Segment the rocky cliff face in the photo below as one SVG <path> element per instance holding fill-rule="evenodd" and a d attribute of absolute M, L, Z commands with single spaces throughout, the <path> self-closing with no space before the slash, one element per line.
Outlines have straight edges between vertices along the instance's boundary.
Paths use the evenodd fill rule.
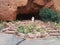
<path fill-rule="evenodd" d="M 8 21 L 15 20 L 18 13 L 19 14 L 33 14 L 38 13 L 41 8 L 45 8 L 48 7 L 54 9 L 54 7 L 59 10 L 60 9 L 59 4 L 59 0 L 57 1 L 58 0 L 49 1 L 49 2 L 46 0 L 0 0 L 0 20 L 4 20 Z"/>
<path fill-rule="evenodd" d="M 60 0 L 53 0 L 54 6 L 56 10 L 60 11 Z"/>
<path fill-rule="evenodd" d="M 27 5 L 22 7 L 18 7 L 18 13 L 23 14 L 31 14 L 32 13 L 33 14 L 38 12 L 40 8 L 42 8 L 44 4 L 44 1 L 42 0 L 29 0 Z"/>
<path fill-rule="evenodd" d="M 0 20 L 5 20 L 9 21 L 17 19 L 16 18 L 16 11 L 18 6 L 25 6 L 27 4 L 28 0 L 0 0 Z"/>

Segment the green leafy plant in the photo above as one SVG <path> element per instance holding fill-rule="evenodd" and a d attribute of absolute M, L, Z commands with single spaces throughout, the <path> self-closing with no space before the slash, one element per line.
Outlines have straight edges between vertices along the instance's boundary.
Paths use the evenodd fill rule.
<path fill-rule="evenodd" d="M 2 24 L 0 24 L 0 31 L 4 28 Z"/>
<path fill-rule="evenodd" d="M 37 28 L 37 30 L 36 28 L 37 32 L 41 32 L 42 30 L 42 28 Z"/>
<path fill-rule="evenodd" d="M 41 18 L 41 20 L 46 22 L 50 21 L 55 22 L 59 22 L 60 16 L 59 17 L 58 12 L 49 8 L 42 8 L 44 9 L 40 10 L 39 15 Z"/>
<path fill-rule="evenodd" d="M 24 31 L 24 26 L 19 26 L 17 30 L 18 32 L 23 33 Z"/>
<path fill-rule="evenodd" d="M 25 29 L 24 32 L 24 34 L 26 34 L 30 32 L 28 29 Z"/>
<path fill-rule="evenodd" d="M 46 32 L 49 33 L 49 30 L 47 28 Z"/>
<path fill-rule="evenodd" d="M 30 32 L 33 32 L 34 28 L 34 25 L 30 24 L 26 26 L 29 31 L 30 29 Z"/>
<path fill-rule="evenodd" d="M 23 33 L 26 34 L 30 32 L 28 28 L 29 27 L 23 26 L 19 26 L 17 30 L 17 32 Z"/>
<path fill-rule="evenodd" d="M 60 24 L 59 23 L 55 23 L 54 27 L 55 25 L 55 28 L 60 28 Z"/>
<path fill-rule="evenodd" d="M 7 23 L 5 22 L 1 22 L 0 25 L 0 30 L 2 30 L 3 29 L 5 24 Z"/>
<path fill-rule="evenodd" d="M 43 29 L 41 28 L 37 28 L 37 32 L 41 32 L 39 33 L 44 34 L 45 33 Z"/>
<path fill-rule="evenodd" d="M 2 23 L 2 24 L 6 24 L 8 22 L 5 21 L 3 22 Z"/>

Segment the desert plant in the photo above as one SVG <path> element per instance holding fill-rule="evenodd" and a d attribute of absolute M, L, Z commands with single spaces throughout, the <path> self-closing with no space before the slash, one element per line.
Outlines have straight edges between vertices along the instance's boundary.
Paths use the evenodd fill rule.
<path fill-rule="evenodd" d="M 27 24 L 27 28 L 30 30 L 34 28 L 34 25 L 29 24 L 28 26 Z"/>
<path fill-rule="evenodd" d="M 60 28 L 60 24 L 58 23 L 56 23 L 54 24 L 55 28 Z"/>
<path fill-rule="evenodd" d="M 58 12 L 49 8 L 42 8 L 44 9 L 40 10 L 39 15 L 41 18 L 41 20 L 46 22 L 50 21 L 55 22 L 59 22 L 60 16 L 58 16 Z"/>
<path fill-rule="evenodd" d="M 41 28 L 38 28 L 36 29 L 38 33 L 39 31 L 41 35 L 45 34 L 46 30 L 45 30 Z"/>
<path fill-rule="evenodd" d="M 36 30 L 37 32 L 41 32 L 42 30 L 42 28 L 37 28 Z"/>
<path fill-rule="evenodd" d="M 30 32 L 29 30 L 31 29 L 26 26 L 19 26 L 16 32 L 18 32 L 26 34 Z"/>
<path fill-rule="evenodd" d="M 4 28 L 2 24 L 0 24 L 0 31 Z"/>
<path fill-rule="evenodd" d="M 18 32 L 23 33 L 24 31 L 24 26 L 19 26 L 17 29 Z"/>
<path fill-rule="evenodd" d="M 26 31 L 31 33 L 31 31 L 32 33 L 34 29 L 34 25 L 30 24 L 28 25 L 26 25 L 25 28 L 24 32 L 26 32 Z"/>
<path fill-rule="evenodd" d="M 7 23 L 5 22 L 1 22 L 0 25 L 0 30 L 4 29 L 5 27 L 3 26 Z"/>
<path fill-rule="evenodd" d="M 24 34 L 26 34 L 30 32 L 30 30 L 26 29 L 24 29 Z"/>

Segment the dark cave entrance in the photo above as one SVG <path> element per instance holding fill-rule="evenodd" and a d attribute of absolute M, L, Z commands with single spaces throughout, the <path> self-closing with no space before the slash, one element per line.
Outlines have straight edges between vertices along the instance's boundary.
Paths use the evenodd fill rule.
<path fill-rule="evenodd" d="M 34 8 L 34 10 L 30 8 L 29 9 L 28 11 L 27 8 L 28 7 L 17 7 L 17 15 L 16 20 L 31 20 L 32 16 L 33 18 L 34 16 L 35 20 L 39 20 L 40 18 L 39 13 L 38 15 L 39 11 L 36 11 Z M 37 10 L 39 10 L 38 8 Z"/>
<path fill-rule="evenodd" d="M 32 14 L 17 14 L 16 20 L 31 20 L 32 17 L 35 17 L 35 20 L 39 20 L 40 19 L 39 15 L 35 14 L 36 15 Z"/>

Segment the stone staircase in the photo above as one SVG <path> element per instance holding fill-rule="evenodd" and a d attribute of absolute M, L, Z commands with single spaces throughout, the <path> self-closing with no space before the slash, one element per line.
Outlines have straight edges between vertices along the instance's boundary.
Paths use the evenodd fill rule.
<path fill-rule="evenodd" d="M 48 34 L 51 36 L 60 36 L 60 30 L 48 30 Z M 11 30 L 7 29 L 9 30 L 4 31 L 6 30 L 2 31 L 2 32 L 10 34 L 15 34 L 15 30 Z"/>
<path fill-rule="evenodd" d="M 5 31 L 5 33 L 10 34 L 15 34 L 15 31 L 14 31 L 9 30 Z"/>
<path fill-rule="evenodd" d="M 1 31 L 1 32 L 9 34 L 15 34 L 15 30 L 8 28 L 4 29 Z"/>
<path fill-rule="evenodd" d="M 60 36 L 60 30 L 49 30 L 48 32 L 50 36 Z"/>

